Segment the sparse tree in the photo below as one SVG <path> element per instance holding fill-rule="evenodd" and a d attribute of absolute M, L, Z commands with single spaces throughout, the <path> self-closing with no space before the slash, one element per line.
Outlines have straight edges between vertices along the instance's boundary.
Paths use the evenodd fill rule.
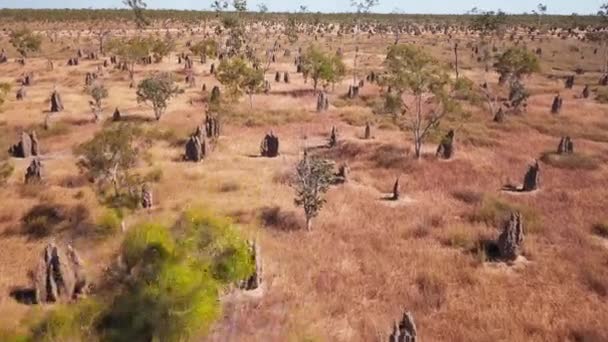
<path fill-rule="evenodd" d="M 249 95 L 250 105 L 253 106 L 253 95 L 262 91 L 263 90 L 264 76 L 262 70 L 256 70 L 247 64 L 245 60 L 239 57 L 226 60 L 221 62 L 217 70 L 217 78 L 228 90 L 228 94 L 235 99 L 239 97 L 245 92 Z"/>
<path fill-rule="evenodd" d="M 314 158 L 310 158 L 305 155 L 303 159 L 298 164 L 296 168 L 296 175 L 294 184 L 292 185 L 296 191 L 295 204 L 303 208 L 306 220 L 306 226 L 308 231 L 312 230 L 312 220 L 317 217 L 325 202 L 324 195 L 328 190 L 333 180 L 333 164 L 327 160 Z"/>
<path fill-rule="evenodd" d="M 391 46 L 386 58 L 385 65 L 388 74 L 382 78 L 382 83 L 391 87 L 401 101 L 396 102 L 402 104 L 402 111 L 401 115 L 405 129 L 410 130 L 413 134 L 416 158 L 420 157 L 423 142 L 430 133 L 450 111 L 454 110 L 455 104 L 451 98 L 449 93 L 452 83 L 444 67 L 440 66 L 438 61 L 417 46 L 403 44 Z"/>
<path fill-rule="evenodd" d="M 168 39 L 150 39 L 149 43 L 150 45 L 150 51 L 153 55 L 155 63 L 160 63 L 164 57 L 168 56 L 170 52 L 174 50 L 175 46 L 174 42 Z"/>
<path fill-rule="evenodd" d="M 359 50 L 358 43 L 360 26 L 360 22 L 363 15 L 369 13 L 371 9 L 379 4 L 379 0 L 351 0 L 351 7 L 356 8 L 356 15 L 354 16 L 355 34 L 355 44 L 356 42 L 355 55 L 353 61 L 353 86 L 357 86 L 357 74 L 358 68 Z"/>
<path fill-rule="evenodd" d="M 534 53 L 524 48 L 513 47 L 507 50 L 497 58 L 497 61 L 494 66 L 495 70 L 500 74 L 503 81 L 509 83 L 510 89 L 509 98 L 515 110 L 518 111 L 520 107 L 527 99 L 529 95 L 524 86 L 522 80 L 523 77 L 531 74 L 540 71 L 540 66 L 538 58 Z"/>
<path fill-rule="evenodd" d="M 9 40 L 11 44 L 24 59 L 31 53 L 39 51 L 42 43 L 42 40 L 40 36 L 35 34 L 27 28 L 22 29 L 11 32 Z"/>
<path fill-rule="evenodd" d="M 78 165 L 89 173 L 95 180 L 108 181 L 112 184 L 116 196 L 120 195 L 122 187 L 128 179 L 129 171 L 136 163 L 138 152 L 136 146 L 136 139 L 140 131 L 131 125 L 121 124 L 106 128 L 96 134 L 93 139 L 77 148 L 76 152 L 81 156 Z"/>
<path fill-rule="evenodd" d="M 193 54 L 201 57 L 203 56 L 210 57 L 214 57 L 218 50 L 218 45 L 216 41 L 212 39 L 206 39 L 191 45 L 189 49 Z"/>
<path fill-rule="evenodd" d="M 135 22 L 138 29 L 142 29 L 149 25 L 150 25 L 150 21 L 144 14 L 145 9 L 147 8 L 147 4 L 142 0 L 123 0 L 123 4 L 131 8 L 134 14 Z"/>
<path fill-rule="evenodd" d="M 94 121 L 97 122 L 100 120 L 102 111 L 102 101 L 109 96 L 108 91 L 105 87 L 102 82 L 95 82 L 86 88 L 86 92 L 90 95 L 92 99 L 89 103 L 94 117 Z"/>
<path fill-rule="evenodd" d="M 519 79 L 524 76 L 540 71 L 540 66 L 538 58 L 534 53 L 524 48 L 512 47 L 505 51 L 505 52 L 498 56 L 496 63 L 494 65 L 495 70 L 507 81 L 514 78 Z"/>
<path fill-rule="evenodd" d="M 268 6 L 264 3 L 258 3 L 257 8 L 258 6 L 258 12 L 262 14 L 264 14 L 268 12 Z"/>
<path fill-rule="evenodd" d="M 310 46 L 302 57 L 302 71 L 310 77 L 313 81 L 314 90 L 316 91 L 318 86 L 319 81 L 323 81 L 325 84 L 335 84 L 346 74 L 346 68 L 340 56 L 327 54 L 315 46 Z"/>
<path fill-rule="evenodd" d="M 137 94 L 137 99 L 138 103 L 149 103 L 153 108 L 156 120 L 160 120 L 160 119 L 166 110 L 171 99 L 179 94 L 183 93 L 183 90 L 176 86 L 173 77 L 170 73 L 160 73 L 142 80 L 138 85 Z"/>
<path fill-rule="evenodd" d="M 107 44 L 108 50 L 120 57 L 121 61 L 127 63 L 127 67 L 129 74 L 130 80 L 134 81 L 135 65 L 144 58 L 149 56 L 151 48 L 150 40 L 139 37 L 134 37 L 127 40 L 114 39 Z"/>
<path fill-rule="evenodd" d="M 534 10 L 533 13 L 537 15 L 538 24 L 538 28 L 540 29 L 542 16 L 546 14 L 548 6 L 541 3 L 540 2 L 537 6 L 537 10 Z"/>

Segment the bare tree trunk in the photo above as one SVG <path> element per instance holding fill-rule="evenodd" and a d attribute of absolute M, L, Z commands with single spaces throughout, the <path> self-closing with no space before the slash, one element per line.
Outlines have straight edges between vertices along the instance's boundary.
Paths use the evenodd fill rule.
<path fill-rule="evenodd" d="M 308 232 L 312 231 L 312 218 L 307 216 L 306 219 L 306 228 Z"/>
<path fill-rule="evenodd" d="M 414 124 L 414 129 L 415 151 L 415 158 L 418 159 L 421 157 L 422 138 L 421 133 L 422 116 L 421 111 L 422 111 L 421 104 L 422 98 L 420 95 L 416 95 L 416 118 Z"/>

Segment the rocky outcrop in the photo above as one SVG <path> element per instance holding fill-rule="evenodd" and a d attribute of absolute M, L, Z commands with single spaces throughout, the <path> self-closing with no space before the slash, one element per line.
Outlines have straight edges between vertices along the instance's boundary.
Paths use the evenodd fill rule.
<path fill-rule="evenodd" d="M 142 186 L 141 195 L 141 203 L 143 208 L 146 209 L 152 208 L 153 204 L 153 196 L 152 191 L 149 185 L 145 184 Z"/>
<path fill-rule="evenodd" d="M 39 145 L 36 133 L 34 130 L 31 134 L 25 133 L 27 132 L 22 132 L 19 142 L 8 149 L 8 153 L 15 158 L 27 158 L 31 156 L 39 156 Z"/>
<path fill-rule="evenodd" d="M 261 143 L 260 148 L 260 154 L 264 157 L 268 157 L 272 158 L 278 156 L 279 152 L 279 139 L 271 130 L 264 138 Z"/>
<path fill-rule="evenodd" d="M 501 259 L 510 261 L 515 260 L 521 253 L 524 236 L 524 229 L 522 215 L 517 212 L 513 212 L 510 216 L 509 220 L 504 223 L 503 230 L 498 239 L 497 244 Z"/>
<path fill-rule="evenodd" d="M 263 271 L 262 258 L 259 245 L 255 242 L 249 241 L 249 249 L 253 264 L 255 265 L 255 269 L 252 275 L 248 278 L 244 280 L 239 283 L 239 288 L 246 291 L 250 291 L 255 290 L 261 287 L 263 282 L 263 278 L 262 275 Z"/>
<path fill-rule="evenodd" d="M 69 244 L 65 250 L 51 242 L 45 248 L 40 262 L 36 271 L 34 280 L 35 298 L 36 303 L 40 304 L 44 303 L 67 302 L 76 299 L 85 292 L 87 286 L 87 282 L 83 264 L 80 258 L 74 249 Z"/>
<path fill-rule="evenodd" d="M 42 181 L 43 177 L 43 166 L 40 160 L 41 159 L 36 158 L 32 160 L 30 164 L 26 170 L 25 179 L 25 183 L 28 184 L 37 183 Z"/>
<path fill-rule="evenodd" d="M 51 107 L 50 111 L 53 113 L 63 111 L 64 108 L 62 102 L 61 97 L 58 91 L 54 90 L 51 95 Z"/>
<path fill-rule="evenodd" d="M 554 114 L 559 114 L 561 110 L 563 104 L 563 100 L 559 94 L 554 98 L 551 108 L 551 113 Z"/>
<path fill-rule="evenodd" d="M 332 129 L 331 129 L 328 143 L 328 147 L 331 148 L 335 147 L 337 145 L 338 141 L 338 132 L 336 127 L 332 125 Z"/>
<path fill-rule="evenodd" d="M 202 133 L 201 131 L 198 135 L 196 134 L 192 135 L 188 140 L 185 146 L 185 159 L 189 161 L 198 162 L 204 159 L 206 154 L 206 144 L 204 136 L 201 137 Z"/>
<path fill-rule="evenodd" d="M 215 115 L 207 114 L 205 118 L 205 123 L 204 121 L 205 129 L 205 130 L 207 138 L 215 139 L 219 137 L 221 133 L 221 125 L 220 120 L 218 115 Z"/>
<path fill-rule="evenodd" d="M 436 152 L 436 156 L 443 159 L 449 159 L 453 157 L 455 149 L 454 142 L 455 134 L 454 130 L 450 130 L 446 135 L 441 141 L 438 147 Z"/>
<path fill-rule="evenodd" d="M 412 314 L 410 312 L 406 311 L 400 321 L 395 321 L 392 332 L 389 338 L 389 342 L 420 342 L 417 338 L 417 331 Z"/>
<path fill-rule="evenodd" d="M 524 177 L 523 186 L 522 191 L 532 191 L 537 189 L 540 185 L 540 166 L 537 160 L 531 165 L 530 165 Z"/>
<path fill-rule="evenodd" d="M 557 149 L 557 153 L 561 155 L 566 154 L 570 154 L 574 153 L 574 145 L 570 137 L 566 136 L 567 137 L 562 137 L 559 144 Z"/>

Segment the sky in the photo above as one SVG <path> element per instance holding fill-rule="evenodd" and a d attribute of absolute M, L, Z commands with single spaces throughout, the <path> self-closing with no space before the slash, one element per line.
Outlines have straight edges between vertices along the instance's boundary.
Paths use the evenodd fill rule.
<path fill-rule="evenodd" d="M 495 10 L 500 9 L 508 13 L 531 13 L 536 7 L 539 1 L 531 0 L 430 0 L 425 1 L 417 0 L 380 0 L 379 5 L 373 8 L 373 12 L 392 13 L 390 12 L 409 13 L 462 14 L 474 7 L 484 10 Z M 271 12 L 296 11 L 300 5 L 304 5 L 312 12 L 345 12 L 352 11 L 349 0 L 248 0 L 249 10 L 257 10 L 257 3 L 265 3 Z M 0 8 L 123 8 L 122 0 L 0 0 Z M 603 2 L 608 0 L 541 0 L 548 8 L 547 14 L 595 14 Z M 210 8 L 211 0 L 145 0 L 149 8 L 161 8 L 205 10 Z"/>

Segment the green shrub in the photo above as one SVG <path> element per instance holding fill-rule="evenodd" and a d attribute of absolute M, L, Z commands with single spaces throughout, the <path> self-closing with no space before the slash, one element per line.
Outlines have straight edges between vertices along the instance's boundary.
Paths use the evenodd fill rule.
<path fill-rule="evenodd" d="M 535 210 L 523 204 L 518 204 L 510 203 L 500 199 L 489 196 L 485 196 L 480 206 L 470 217 L 471 221 L 476 222 L 482 222 L 490 226 L 499 228 L 508 217 L 510 213 L 515 211 L 519 212 L 523 215 L 526 232 L 535 233 L 542 230 L 542 225 L 541 218 Z"/>
<path fill-rule="evenodd" d="M 108 236 L 118 232 L 121 227 L 121 218 L 117 210 L 113 209 L 108 209 L 98 218 L 97 225 L 99 233 L 104 236 Z"/>
<path fill-rule="evenodd" d="M 185 213 L 181 223 L 181 230 L 186 230 L 188 237 L 185 247 L 189 249 L 194 249 L 202 262 L 207 262 L 212 265 L 212 270 L 214 277 L 220 281 L 227 283 L 245 279 L 253 273 L 254 267 L 247 242 L 241 238 L 228 218 L 220 217 L 214 215 L 209 211 L 205 209 L 191 209 Z"/>
<path fill-rule="evenodd" d="M 122 249 L 124 260 L 128 268 L 132 268 L 141 260 L 148 256 L 152 256 L 148 253 L 153 252 L 153 254 L 162 258 L 174 253 L 175 243 L 168 229 L 161 224 L 147 223 L 135 227 L 129 230 L 123 242 Z"/>
<path fill-rule="evenodd" d="M 104 312 L 104 308 L 102 302 L 91 299 L 86 299 L 73 304 L 57 306 L 54 310 L 50 312 L 39 321 L 34 323 L 31 332 L 31 341 L 43 342 L 66 341 L 88 341 L 92 340 L 95 333 L 95 326 Z"/>
<path fill-rule="evenodd" d="M 140 277 L 137 282 L 121 295 L 115 298 L 106 318 L 103 328 L 106 336 L 111 341 L 186 341 L 196 333 L 205 333 L 213 321 L 218 317 L 220 312 L 217 283 L 210 276 L 205 267 L 182 260 L 169 259 L 159 264 L 153 272 L 145 277 Z"/>

